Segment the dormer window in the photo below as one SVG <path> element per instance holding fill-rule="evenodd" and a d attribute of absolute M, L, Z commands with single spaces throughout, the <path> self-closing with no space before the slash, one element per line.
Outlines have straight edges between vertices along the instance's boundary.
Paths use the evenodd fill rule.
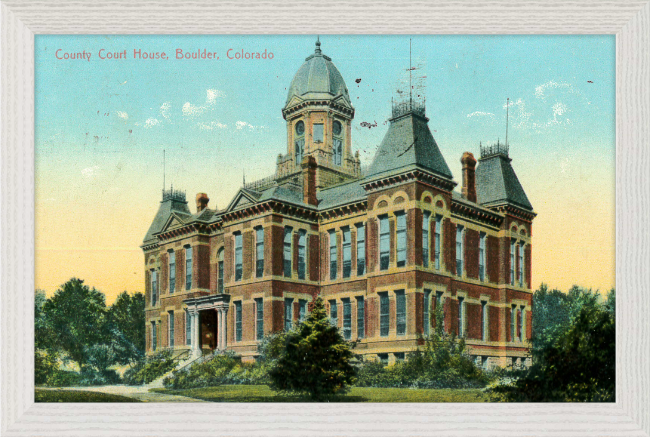
<path fill-rule="evenodd" d="M 323 143 L 324 139 L 324 128 L 323 124 L 314 124 L 313 127 L 313 139 L 314 143 Z"/>

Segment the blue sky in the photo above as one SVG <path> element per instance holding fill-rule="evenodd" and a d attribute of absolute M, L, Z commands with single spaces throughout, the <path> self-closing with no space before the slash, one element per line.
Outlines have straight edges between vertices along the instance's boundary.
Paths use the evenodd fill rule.
<path fill-rule="evenodd" d="M 60 250 L 121 250 L 139 260 L 138 246 L 157 208 L 162 186 L 162 149 L 167 151 L 167 183 L 188 191 L 188 198 L 201 191 L 209 193 L 212 206 L 225 207 L 238 188 L 245 169 L 247 181 L 273 174 L 276 155 L 286 152 L 286 128 L 281 112 L 292 77 L 314 48 L 315 36 L 65 36 L 39 35 L 35 37 L 37 254 L 45 258 Z M 593 264 L 591 252 L 612 245 L 611 252 L 597 264 L 613 266 L 613 206 L 615 134 L 615 37 L 609 36 L 321 36 L 322 51 L 332 59 L 346 81 L 356 113 L 352 132 L 353 152 L 359 149 L 363 163 L 369 163 L 387 128 L 392 98 L 408 77 L 409 41 L 412 37 L 412 57 L 426 102 L 429 125 L 456 179 L 460 183 L 460 157 L 465 150 L 478 154 L 478 142 L 489 143 L 505 138 L 505 101 L 510 98 L 509 150 L 516 171 L 539 216 L 535 223 L 550 234 L 563 221 L 582 239 L 586 218 L 612 231 L 605 241 L 576 242 L 586 264 Z M 175 49 L 218 51 L 220 60 L 132 60 L 132 51 L 137 48 L 147 51 L 164 51 L 173 58 Z M 273 60 L 227 60 L 227 49 L 274 52 Z M 102 212 L 104 220 L 70 227 L 70 220 L 87 214 L 91 207 Z M 56 60 L 55 51 L 92 53 L 90 60 Z M 127 60 L 98 60 L 98 50 L 127 51 Z M 590 279 L 585 285 L 602 288 L 613 285 L 613 272 L 607 272 L 607 279 Z M 40 285 L 47 289 L 69 273 L 59 269 Z M 364 121 L 378 124 L 370 129 L 359 126 Z M 112 237 L 99 237 L 97 226 Z M 542 269 L 550 276 L 555 268 Z M 564 286 L 570 279 L 557 281 Z"/>

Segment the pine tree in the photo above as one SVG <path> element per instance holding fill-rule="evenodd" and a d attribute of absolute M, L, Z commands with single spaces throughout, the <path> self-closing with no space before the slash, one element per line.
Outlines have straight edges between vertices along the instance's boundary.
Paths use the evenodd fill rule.
<path fill-rule="evenodd" d="M 279 357 L 273 362 L 270 372 L 272 382 L 271 386 L 274 390 L 294 392 L 308 394 L 312 400 L 321 401 L 333 395 L 345 393 L 349 385 L 354 382 L 355 370 L 351 363 L 354 356 L 350 344 L 344 340 L 336 327 L 331 325 L 326 314 L 322 299 L 317 298 L 311 311 L 306 320 L 286 334 L 284 345 Z"/>

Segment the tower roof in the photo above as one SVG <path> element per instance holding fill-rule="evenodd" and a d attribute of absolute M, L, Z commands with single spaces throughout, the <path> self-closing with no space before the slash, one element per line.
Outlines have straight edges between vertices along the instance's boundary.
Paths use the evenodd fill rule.
<path fill-rule="evenodd" d="M 336 66 L 332 63 L 330 58 L 322 53 L 320 47 L 320 41 L 317 40 L 314 54 L 309 56 L 298 70 L 291 83 L 288 93 L 286 104 L 288 105 L 293 97 L 297 96 L 304 100 L 317 99 L 330 99 L 341 94 L 348 104 L 351 105 L 348 90 L 342 76 Z"/>
<path fill-rule="evenodd" d="M 528 211 L 533 211 L 533 208 L 511 164 L 511 160 L 508 156 L 506 148 L 498 146 L 481 150 L 482 154 L 476 172 L 476 182 L 477 200 L 479 204 L 486 206 L 494 206 L 507 203 L 512 204 Z"/>
<path fill-rule="evenodd" d="M 172 188 L 171 190 L 163 190 L 163 199 L 160 204 L 159 209 L 143 241 L 145 244 L 152 241 L 156 241 L 154 235 L 162 230 L 170 216 L 174 213 L 184 216 L 192 216 L 187 203 L 185 193 Z"/>
<path fill-rule="evenodd" d="M 390 126 L 381 143 L 367 172 L 367 177 L 374 177 L 386 175 L 411 168 L 418 168 L 432 172 L 439 176 L 451 180 L 452 174 L 428 126 L 428 119 L 423 116 L 423 111 L 418 111 L 411 109 L 390 119 Z"/>

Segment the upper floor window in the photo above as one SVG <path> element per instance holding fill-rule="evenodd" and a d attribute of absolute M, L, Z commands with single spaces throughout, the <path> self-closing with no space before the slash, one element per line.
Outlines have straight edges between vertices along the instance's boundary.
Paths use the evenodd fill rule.
<path fill-rule="evenodd" d="M 423 335 L 427 336 L 430 334 L 431 320 L 430 310 L 431 306 L 431 290 L 425 289 L 423 299 Z"/>
<path fill-rule="evenodd" d="M 351 233 L 349 227 L 344 227 L 342 230 L 342 239 L 343 237 L 342 246 L 343 270 L 343 278 L 349 278 L 351 275 Z"/>
<path fill-rule="evenodd" d="M 456 272 L 458 276 L 462 276 L 463 272 L 464 254 L 464 226 L 457 226 L 456 239 Z"/>
<path fill-rule="evenodd" d="M 510 285 L 514 285 L 515 283 L 515 255 L 516 241 L 515 239 L 511 239 L 510 250 Z"/>
<path fill-rule="evenodd" d="M 235 310 L 235 341 L 242 341 L 242 303 L 243 302 L 239 301 L 234 302 Z"/>
<path fill-rule="evenodd" d="M 193 260 L 193 251 L 191 246 L 186 246 L 185 249 L 186 262 L 185 277 L 185 289 L 190 290 L 192 286 L 192 282 Z"/>
<path fill-rule="evenodd" d="M 360 296 L 356 298 L 357 300 L 357 338 L 364 338 L 365 334 L 365 304 L 363 296 Z"/>
<path fill-rule="evenodd" d="M 383 292 L 379 293 L 380 299 L 380 336 L 389 336 L 389 297 L 387 292 Z"/>
<path fill-rule="evenodd" d="M 283 258 L 284 276 L 290 278 L 292 274 L 292 235 L 293 229 L 288 226 L 284 228 Z"/>
<path fill-rule="evenodd" d="M 151 305 L 154 306 L 156 305 L 158 298 L 158 276 L 157 271 L 152 269 L 151 272 Z"/>
<path fill-rule="evenodd" d="M 485 280 L 486 256 L 486 234 L 481 231 L 479 242 L 479 278 L 481 282 Z"/>
<path fill-rule="evenodd" d="M 399 290 L 395 291 L 396 299 L 396 335 L 406 335 L 406 298 L 404 290 Z"/>
<path fill-rule="evenodd" d="M 366 253 L 365 246 L 365 228 L 364 224 L 358 224 L 357 227 L 357 277 L 365 274 L 366 263 L 365 254 Z"/>
<path fill-rule="evenodd" d="M 314 143 L 322 143 L 324 140 L 324 128 L 323 124 L 313 124 L 313 139 Z"/>
<path fill-rule="evenodd" d="M 430 217 L 430 212 L 425 210 L 423 214 L 422 231 L 422 258 L 424 267 L 429 267 L 429 239 Z"/>
<path fill-rule="evenodd" d="M 402 211 L 396 214 L 396 251 L 397 267 L 402 267 L 406 265 L 406 248 L 407 244 L 406 225 L 406 214 Z"/>
<path fill-rule="evenodd" d="M 379 236 L 380 242 L 379 246 L 380 256 L 380 270 L 387 270 L 389 266 L 390 254 L 390 230 L 389 225 L 388 216 L 384 215 L 379 217 L 379 227 L 380 232 Z"/>
<path fill-rule="evenodd" d="M 169 256 L 169 267 L 168 265 L 169 271 L 169 294 L 173 294 L 175 290 L 176 275 L 175 252 L 173 249 L 168 252 Z"/>
<path fill-rule="evenodd" d="M 329 301 L 330 305 L 330 322 L 332 326 L 337 327 L 338 325 L 338 317 L 337 304 L 336 300 L 331 300 Z"/>
<path fill-rule="evenodd" d="M 334 138 L 333 141 L 333 164 L 336 165 L 340 166 L 342 162 L 342 142 L 340 139 Z"/>
<path fill-rule="evenodd" d="M 305 141 L 304 138 L 300 138 L 295 140 L 294 145 L 295 147 L 296 165 L 301 165 L 304 154 L 304 145 Z"/>
<path fill-rule="evenodd" d="M 334 230 L 330 230 L 329 233 L 330 262 L 330 279 L 332 280 L 336 279 L 337 275 L 337 247 L 336 234 Z"/>
<path fill-rule="evenodd" d="M 524 280 L 524 247 L 523 243 L 521 243 L 517 246 L 518 254 L 518 266 L 519 286 L 523 288 Z"/>
<path fill-rule="evenodd" d="M 262 340 L 264 333 L 264 317 L 263 298 L 255 298 L 256 312 L 256 340 Z"/>
<path fill-rule="evenodd" d="M 434 240 L 435 238 L 434 247 L 435 245 L 434 253 L 435 265 L 435 269 L 439 270 L 441 265 L 440 258 L 441 260 L 441 238 L 442 216 L 438 215 L 436 217 Z"/>
<path fill-rule="evenodd" d="M 465 302 L 463 297 L 458 297 L 458 333 L 459 337 L 464 337 L 465 335 Z"/>
<path fill-rule="evenodd" d="M 343 333 L 344 339 L 348 340 L 351 339 L 352 326 L 351 325 L 352 316 L 351 311 L 351 302 L 349 298 L 342 298 L 343 306 Z"/>
<path fill-rule="evenodd" d="M 218 270 L 217 289 L 218 293 L 223 293 L 224 287 L 224 252 L 223 248 L 221 249 L 220 249 L 217 256 L 218 262 Z"/>
<path fill-rule="evenodd" d="M 306 238 L 307 238 L 305 230 L 299 230 L 298 243 L 298 278 L 304 280 L 306 277 Z"/>
<path fill-rule="evenodd" d="M 255 229 L 256 234 L 256 277 L 259 278 L 263 276 L 264 268 L 264 228 L 260 226 Z"/>
<path fill-rule="evenodd" d="M 235 281 L 239 281 L 242 279 L 243 269 L 243 237 L 240 231 L 235 234 Z"/>
<path fill-rule="evenodd" d="M 289 331 L 291 329 L 293 321 L 293 298 L 285 298 L 284 303 L 284 327 L 285 331 Z"/>

